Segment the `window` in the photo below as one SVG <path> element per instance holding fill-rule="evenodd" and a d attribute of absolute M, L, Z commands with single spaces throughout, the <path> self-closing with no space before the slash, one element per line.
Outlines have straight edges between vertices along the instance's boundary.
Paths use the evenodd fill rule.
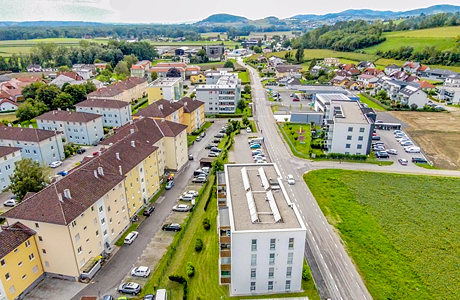
<path fill-rule="evenodd" d="M 268 290 L 273 290 L 273 281 L 268 281 Z"/>
<path fill-rule="evenodd" d="M 250 291 L 255 291 L 256 287 L 256 283 L 255 282 L 251 282 L 250 285 Z"/>
<path fill-rule="evenodd" d="M 293 262 L 293 253 L 288 253 L 287 265 L 288 264 L 292 264 Z"/>
<path fill-rule="evenodd" d="M 102 218 L 101 220 L 101 224 L 104 225 L 105 223 L 105 218 Z"/>
<path fill-rule="evenodd" d="M 22 261 L 18 263 L 18 265 L 19 267 L 23 265 Z"/>
<path fill-rule="evenodd" d="M 27 248 L 31 245 L 30 240 L 27 240 L 25 243 L 26 248 Z"/>
<path fill-rule="evenodd" d="M 18 249 L 16 249 L 15 248 L 14 253 L 17 253 L 18 251 Z"/>
<path fill-rule="evenodd" d="M 103 207 L 101 205 L 99 208 L 99 212 L 102 212 L 103 211 Z"/>
<path fill-rule="evenodd" d="M 45 265 L 46 267 L 50 267 L 50 265 L 48 261 L 45 261 Z"/>
<path fill-rule="evenodd" d="M 270 279 L 274 278 L 274 269 L 275 268 L 271 267 L 270 266 L 268 274 L 268 278 Z"/>
<path fill-rule="evenodd" d="M 94 211 L 94 206 L 91 206 L 91 211 Z"/>
<path fill-rule="evenodd" d="M 6 273 L 5 276 L 6 280 L 9 280 L 11 278 L 9 273 Z"/>
<path fill-rule="evenodd" d="M 257 269 L 253 268 L 251 270 L 251 279 L 256 279 L 256 270 Z"/>
<path fill-rule="evenodd" d="M 43 242 L 43 240 L 42 236 L 38 236 L 39 241 L 42 242 Z"/>
<path fill-rule="evenodd" d="M 104 237 L 107 236 L 107 230 L 104 230 Z"/>
<path fill-rule="evenodd" d="M 46 255 L 46 249 L 42 249 L 42 253 Z"/>
<path fill-rule="evenodd" d="M 359 136 L 358 139 L 358 141 L 363 141 L 363 136 Z"/>
<path fill-rule="evenodd" d="M 360 128 L 360 132 L 363 133 L 361 132 L 365 132 L 365 128 Z"/>
<path fill-rule="evenodd" d="M 351 144 L 346 144 L 346 148 L 350 148 L 351 146 Z"/>
<path fill-rule="evenodd" d="M 257 254 L 251 254 L 251 266 L 255 266 L 257 263 Z"/>
<path fill-rule="evenodd" d="M 292 267 L 287 267 L 286 276 L 286 278 L 291 278 L 292 274 Z"/>
<path fill-rule="evenodd" d="M 78 247 L 77 251 L 80 255 L 82 252 L 82 247 L 80 247 L 82 246 Z"/>
<path fill-rule="evenodd" d="M 276 239 L 270 239 L 270 249 L 271 251 L 275 250 L 275 247 Z"/>
<path fill-rule="evenodd" d="M 1 261 L 0 259 L 0 264 L 2 267 L 6 264 L 4 259 L 2 259 Z"/>
<path fill-rule="evenodd" d="M 80 238 L 80 237 L 79 233 L 75 235 L 75 241 L 78 242 Z"/>
<path fill-rule="evenodd" d="M 38 271 L 38 266 L 34 266 L 33 269 L 33 273 L 37 273 Z"/>
<path fill-rule="evenodd" d="M 96 232 L 96 237 L 100 236 L 99 235 L 99 232 L 97 230 Z"/>
<path fill-rule="evenodd" d="M 352 140 L 352 136 L 347 136 L 347 140 Z"/>
<path fill-rule="evenodd" d="M 286 280 L 285 289 L 286 290 L 290 290 L 291 288 L 291 280 Z"/>
<path fill-rule="evenodd" d="M 269 256 L 269 264 L 271 265 L 275 264 L 275 255 L 274 253 L 270 253 Z"/>
<path fill-rule="evenodd" d="M 35 257 L 34 258 L 34 253 L 31 253 L 29 256 L 29 260 L 32 261 Z"/>
<path fill-rule="evenodd" d="M 256 239 L 252 239 L 251 250 L 252 251 L 257 251 L 257 241 Z"/>
<path fill-rule="evenodd" d="M 353 132 L 353 127 L 348 127 L 348 132 Z"/>
<path fill-rule="evenodd" d="M 294 238 L 289 238 L 288 250 L 293 250 L 294 248 Z"/>
<path fill-rule="evenodd" d="M 39 228 L 39 223 L 35 223 L 35 228 Z"/>
<path fill-rule="evenodd" d="M 362 144 L 358 144 L 357 147 L 357 149 L 362 149 Z"/>
<path fill-rule="evenodd" d="M 25 278 L 26 280 L 27 275 L 26 274 L 22 276 L 23 281 Z"/>
<path fill-rule="evenodd" d="M 11 286 L 9 290 L 11 294 L 14 294 L 15 293 L 15 289 L 14 286 L 15 285 Z"/>

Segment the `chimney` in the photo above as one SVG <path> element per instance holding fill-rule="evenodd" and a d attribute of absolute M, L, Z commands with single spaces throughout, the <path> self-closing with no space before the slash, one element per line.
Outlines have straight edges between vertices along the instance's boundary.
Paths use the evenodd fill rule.
<path fill-rule="evenodd" d="M 134 149 L 135 145 L 135 141 L 131 141 L 131 145 Z"/>
<path fill-rule="evenodd" d="M 97 178 L 98 178 L 97 171 L 98 170 L 94 170 L 94 177 Z"/>
<path fill-rule="evenodd" d="M 98 167 L 97 171 L 98 175 L 103 176 L 104 176 L 103 169 L 102 167 Z"/>
<path fill-rule="evenodd" d="M 116 153 L 116 159 L 119 160 L 120 160 L 120 158 L 119 153 Z"/>
<path fill-rule="evenodd" d="M 130 129 L 130 134 L 134 134 L 134 129 Z"/>
<path fill-rule="evenodd" d="M 68 189 L 64 189 L 64 197 L 68 198 L 66 199 L 71 199 L 71 197 L 70 190 Z"/>
<path fill-rule="evenodd" d="M 122 170 L 121 164 L 119 167 L 119 171 L 120 175 L 123 175 Z"/>
<path fill-rule="evenodd" d="M 60 193 L 58 193 L 58 197 L 60 202 L 63 202 L 62 194 Z"/>
<path fill-rule="evenodd" d="M 163 118 L 162 117 L 161 122 L 165 122 L 165 118 Z"/>
<path fill-rule="evenodd" d="M 160 110 L 163 110 L 163 105 L 161 104 L 158 106 Z"/>

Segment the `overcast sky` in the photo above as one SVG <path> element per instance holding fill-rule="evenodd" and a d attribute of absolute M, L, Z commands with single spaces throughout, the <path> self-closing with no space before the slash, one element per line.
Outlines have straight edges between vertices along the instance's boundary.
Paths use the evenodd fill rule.
<path fill-rule="evenodd" d="M 257 19 L 272 16 L 284 18 L 299 14 L 322 14 L 342 11 L 348 9 L 368 9 L 402 11 L 431 6 L 440 3 L 429 0 L 392 0 L 380 1 L 358 0 L 345 1 L 341 0 L 316 1 L 292 0 L 288 2 L 280 0 L 233 0 L 229 1 L 217 0 L 175 0 L 171 1 L 159 0 L 0 0 L 0 21 L 28 21 L 47 20 L 78 21 L 113 22 L 140 23 L 180 23 L 201 20 L 212 14 L 219 13 L 226 13 L 244 16 L 250 19 Z M 449 0 L 441 3 L 460 5 L 460 0 Z"/>

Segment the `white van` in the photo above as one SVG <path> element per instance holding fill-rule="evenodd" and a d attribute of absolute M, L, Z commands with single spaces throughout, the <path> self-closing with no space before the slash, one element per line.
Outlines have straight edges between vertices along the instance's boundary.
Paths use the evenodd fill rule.
<path fill-rule="evenodd" d="M 248 139 L 248 144 L 255 143 L 260 143 L 265 140 L 264 139 L 263 137 L 260 137 L 256 138 Z"/>
<path fill-rule="evenodd" d="M 136 231 L 132 231 L 134 232 L 129 233 L 124 240 L 124 244 L 126 244 L 131 245 L 136 238 L 137 238 L 138 234 L 138 232 Z"/>
<path fill-rule="evenodd" d="M 155 297 L 156 300 L 167 300 L 167 293 L 165 289 L 160 289 L 158 290 L 157 291 Z"/>

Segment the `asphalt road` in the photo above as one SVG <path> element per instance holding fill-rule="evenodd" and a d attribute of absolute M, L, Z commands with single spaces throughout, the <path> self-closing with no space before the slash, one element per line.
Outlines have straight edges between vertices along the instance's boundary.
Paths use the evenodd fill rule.
<path fill-rule="evenodd" d="M 175 185 L 171 190 L 163 192 L 165 199 L 159 203 L 155 203 L 155 210 L 154 214 L 143 221 L 138 228 L 139 236 L 132 245 L 126 246 L 122 246 L 96 275 L 90 283 L 81 291 L 71 299 L 78 300 L 83 296 L 95 296 L 109 294 L 116 295 L 116 291 L 125 276 L 129 273 L 140 256 L 155 234 L 161 227 L 171 212 L 179 197 L 187 186 L 193 175 L 193 171 L 199 167 L 199 159 L 207 156 L 208 151 L 203 147 L 212 140 L 214 135 L 221 129 L 222 125 L 225 121 L 219 119 L 211 127 L 207 129 L 205 138 L 201 142 L 196 142 L 193 146 L 189 148 L 189 154 L 193 155 L 195 159 L 179 174 L 175 178 Z"/>
<path fill-rule="evenodd" d="M 296 184 L 287 187 L 292 201 L 298 206 L 303 219 L 306 223 L 307 229 L 306 258 L 312 270 L 312 274 L 322 299 L 341 300 L 350 300 L 373 299 L 351 260 L 348 256 L 339 238 L 327 221 L 310 191 L 302 179 L 302 174 L 309 169 L 309 163 L 298 159 L 291 156 L 278 132 L 269 108 L 269 104 L 257 73 L 254 69 L 249 67 L 252 79 L 253 101 L 256 107 L 254 113 L 256 122 L 262 134 L 265 138 L 265 146 L 273 162 L 278 165 L 283 177 L 292 174 L 296 180 Z"/>

